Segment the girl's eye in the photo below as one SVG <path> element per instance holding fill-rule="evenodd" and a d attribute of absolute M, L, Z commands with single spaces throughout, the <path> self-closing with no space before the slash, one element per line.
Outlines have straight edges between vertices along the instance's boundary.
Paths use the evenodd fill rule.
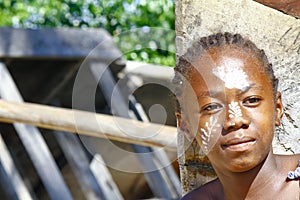
<path fill-rule="evenodd" d="M 223 106 L 219 104 L 210 104 L 206 106 L 202 109 L 202 110 L 206 112 L 215 112 L 221 109 L 222 109 Z"/>
<path fill-rule="evenodd" d="M 245 99 L 243 102 L 244 105 L 249 106 L 255 106 L 259 104 L 261 100 L 261 98 L 257 97 L 252 97 Z"/>

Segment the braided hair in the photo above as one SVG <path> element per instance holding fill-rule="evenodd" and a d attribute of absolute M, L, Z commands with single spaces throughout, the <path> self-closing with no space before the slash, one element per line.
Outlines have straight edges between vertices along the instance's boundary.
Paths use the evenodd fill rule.
<path fill-rule="evenodd" d="M 186 53 L 178 58 L 176 66 L 174 69 L 175 71 L 175 75 L 173 81 L 174 85 L 180 85 L 183 81 L 183 77 L 187 79 L 189 78 L 189 73 L 192 68 L 192 62 L 197 58 L 202 55 L 206 53 L 206 51 L 212 48 L 225 46 L 226 45 L 230 46 L 230 45 L 250 50 L 256 56 L 261 60 L 264 65 L 264 69 L 267 74 L 270 78 L 272 84 L 274 96 L 274 98 L 277 92 L 278 81 L 279 80 L 275 77 L 271 62 L 270 64 L 264 51 L 257 48 L 255 44 L 249 40 L 244 38 L 239 34 L 233 34 L 227 32 L 223 33 L 219 33 L 211 35 L 207 37 L 203 37 L 193 43 L 193 45 L 188 49 Z M 175 91 L 179 97 L 181 91 L 179 87 Z"/>

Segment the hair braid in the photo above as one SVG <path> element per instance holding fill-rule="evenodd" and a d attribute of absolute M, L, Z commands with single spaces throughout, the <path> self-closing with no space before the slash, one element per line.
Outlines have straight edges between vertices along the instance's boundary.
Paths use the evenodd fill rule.
<path fill-rule="evenodd" d="M 184 55 L 177 57 L 177 64 L 175 68 L 175 75 L 173 81 L 174 84 L 179 84 L 183 82 L 182 77 L 188 78 L 188 74 L 192 67 L 192 61 L 204 53 L 211 48 L 224 46 L 227 45 L 234 45 L 238 47 L 248 49 L 252 51 L 262 62 L 265 66 L 264 69 L 269 76 L 273 87 L 274 95 L 275 95 L 277 91 L 278 79 L 275 77 L 272 65 L 268 60 L 266 55 L 264 51 L 257 48 L 255 44 L 249 40 L 244 38 L 239 34 L 233 34 L 227 32 L 223 33 L 219 33 L 211 35 L 207 37 L 203 37 L 193 43 L 191 47 L 187 51 Z M 175 95 L 180 95 L 180 89 L 176 89 L 177 94 Z"/>

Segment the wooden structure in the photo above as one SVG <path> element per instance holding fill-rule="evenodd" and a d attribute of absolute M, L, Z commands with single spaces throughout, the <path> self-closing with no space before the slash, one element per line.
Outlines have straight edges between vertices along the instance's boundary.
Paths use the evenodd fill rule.
<path fill-rule="evenodd" d="M 300 2 L 297 0 L 283 0 L 279 1 L 275 0 L 254 0 L 265 5 L 283 12 L 289 15 L 293 16 L 297 18 L 300 18 Z"/>
<path fill-rule="evenodd" d="M 246 0 L 242 1 L 236 0 L 214 0 L 210 1 L 202 0 L 181 0 L 176 2 L 176 43 L 178 55 L 183 55 L 195 39 L 215 33 L 220 32 L 226 32 L 239 33 L 257 44 L 259 48 L 264 49 L 271 63 L 273 63 L 274 69 L 280 80 L 280 89 L 283 93 L 284 102 L 286 107 L 282 130 L 279 129 L 274 141 L 274 153 L 289 154 L 300 152 L 299 124 L 300 120 L 299 109 L 299 86 L 300 36 L 300 23 L 299 19 L 300 7 L 299 1 L 295 0 L 285 0 L 281 1 L 271 0 Z M 181 132 L 178 141 L 179 161 L 183 195 L 214 178 L 215 176 L 208 160 L 196 142 L 190 143 Z M 268 6 L 278 9 L 291 15 L 284 14 L 276 10 L 256 2 L 261 2 Z"/>
<path fill-rule="evenodd" d="M 0 153 L 0 194 L 0 198 L 17 199 L 131 199 L 157 197 L 167 199 L 178 198 L 180 191 L 178 179 L 172 168 L 166 152 L 157 153 L 155 149 L 163 146 L 163 150 L 173 151 L 176 149 L 175 128 L 171 127 L 138 122 L 117 117 L 129 118 L 133 117 L 139 120 L 149 121 L 138 102 L 142 103 L 145 109 L 150 102 L 144 103 L 143 98 L 156 96 L 152 93 L 136 92 L 133 97 L 127 83 L 131 81 L 128 76 L 125 83 L 115 87 L 120 71 L 124 72 L 125 62 L 121 60 L 122 55 L 114 45 L 110 37 L 104 30 L 94 29 L 79 30 L 73 29 L 54 29 L 28 30 L 0 28 L 0 98 Z M 176 9 L 177 43 L 179 54 L 183 53 L 194 38 L 216 31 L 235 31 L 244 33 L 260 45 L 264 45 L 265 37 L 261 27 L 261 22 L 270 23 L 275 27 L 281 27 L 280 32 L 272 28 L 267 31 L 275 35 L 275 39 L 268 42 L 276 44 L 283 46 L 284 52 L 270 46 L 267 50 L 268 55 L 274 53 L 275 57 L 279 54 L 278 58 L 272 58 L 278 67 L 285 65 L 280 60 L 288 54 L 291 58 L 289 65 L 297 67 L 299 62 L 299 20 L 258 4 L 251 0 L 241 1 L 197 1 L 197 6 L 191 1 L 177 1 Z M 209 162 L 196 143 L 190 144 L 179 132 L 179 157 L 183 194 L 215 177 Z M 102 164 L 109 159 L 121 159 L 120 155 L 109 150 L 107 154 L 93 152 L 85 145 L 90 145 L 96 148 L 105 148 L 106 141 L 98 141 L 98 136 L 115 140 L 114 144 L 134 152 L 150 152 L 149 156 L 140 156 L 129 168 L 141 162 L 140 167 L 147 172 L 144 176 L 127 176 Z M 299 3 L 294 0 L 285 0 L 275 4 L 273 0 L 256 0 L 299 18 Z M 146 135 L 144 125 L 150 131 L 160 129 L 160 133 L 153 137 L 141 139 L 131 135 L 127 135 L 111 123 L 135 125 L 135 132 Z M 79 81 L 79 87 L 74 87 L 78 81 L 78 72 L 83 73 L 85 77 Z M 125 68 L 126 73 L 137 76 L 139 72 L 133 72 Z M 283 6 L 282 2 L 293 3 L 293 7 Z M 170 70 L 165 78 L 169 80 L 173 77 Z M 174 126 L 174 119 L 168 116 L 168 122 Z M 168 94 L 163 99 L 160 93 L 158 100 L 167 99 Z M 128 113 L 127 102 L 132 107 Z M 119 181 L 118 176 L 123 178 L 127 181 Z M 255 16 L 251 9 L 260 14 Z M 103 115 L 113 113 L 114 117 Z M 175 111 L 168 107 L 170 114 Z M 81 135 L 71 134 L 66 132 L 74 132 Z M 150 74 L 145 80 L 153 78 Z M 101 124 L 100 130 L 98 122 L 107 122 Z M 250 29 L 244 30 L 243 24 Z M 54 105 L 64 108 L 53 108 Z M 240 20 L 232 20 L 239 16 Z M 6 123 L 14 123 L 13 127 Z M 288 143 L 280 143 L 285 147 Z M 226 13 L 225 18 L 223 13 L 225 8 Z M 287 152 L 292 148 L 286 147 Z M 238 6 L 238 10 L 231 9 Z M 36 104 L 48 104 L 46 106 Z M 72 111 L 68 109 L 76 107 Z"/>
<path fill-rule="evenodd" d="M 163 148 L 174 150 L 176 146 L 175 133 L 174 128 L 165 126 L 161 132 L 152 139 L 143 139 L 125 134 L 114 124 L 137 125 L 141 127 L 132 130 L 145 135 L 145 126 L 148 131 L 161 129 L 162 126 L 122 119 L 115 116 L 130 118 L 129 110 L 126 105 L 126 97 L 127 88 L 125 83 L 122 88 L 116 87 L 117 75 L 125 66 L 121 54 L 114 45 L 111 38 L 104 30 L 98 29 L 79 30 L 75 29 L 51 29 L 29 30 L 0 28 L 0 75 L 1 79 L 0 92 L 1 101 L 0 112 L 2 122 L 13 123 L 13 127 L 3 123 L 0 124 L 1 140 L 1 152 L 6 156 L 0 158 L 1 185 L 9 199 L 34 199 L 38 198 L 63 199 L 112 199 L 157 197 L 158 198 L 177 199 L 180 195 L 180 185 L 179 180 Z M 120 182 L 114 182 L 119 178 L 110 174 L 112 168 L 106 168 L 104 160 L 99 153 L 89 154 L 84 143 L 86 139 L 91 139 L 97 137 L 103 137 L 123 142 L 131 143 L 131 150 L 137 154 L 141 153 L 148 153 L 146 157 L 137 156 L 149 189 L 138 188 L 143 191 L 138 194 L 121 194 L 117 186 Z M 130 98 L 131 110 L 133 110 L 137 119 L 147 120 L 141 109 L 137 107 L 137 103 L 131 93 Z M 14 156 L 16 151 L 22 152 L 24 147 L 26 151 L 26 162 L 29 167 L 22 167 L 21 160 Z M 62 171 L 64 166 L 70 167 L 75 175 L 71 176 L 69 170 L 64 174 Z M 159 151 L 142 145 L 164 146 Z M 95 115 L 95 111 L 106 114 L 111 112 L 112 108 L 113 117 L 99 114 Z M 24 100 L 31 103 L 48 104 L 48 106 L 22 103 Z M 53 107 L 53 105 L 66 108 L 77 108 L 77 111 Z M 73 132 L 85 135 L 80 137 L 63 131 Z M 83 79 L 78 78 L 79 74 L 83 75 Z M 20 146 L 18 151 L 14 145 Z M 72 178 L 68 179 L 65 174 Z M 39 130 L 36 126 L 43 128 Z M 125 183 L 130 186 L 130 182 Z"/>

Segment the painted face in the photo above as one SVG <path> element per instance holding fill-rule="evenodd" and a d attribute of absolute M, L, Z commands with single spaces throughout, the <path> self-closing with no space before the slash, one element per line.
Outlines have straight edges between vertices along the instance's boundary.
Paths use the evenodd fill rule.
<path fill-rule="evenodd" d="M 182 114 L 182 120 L 187 127 L 193 134 L 205 153 L 206 153 L 215 169 L 225 169 L 236 172 L 249 170 L 263 161 L 271 149 L 275 123 L 279 123 L 282 112 L 282 108 L 281 99 L 274 100 L 273 89 L 268 75 L 264 72 L 262 62 L 249 51 L 229 46 L 213 49 L 197 59 L 193 64 L 195 66 L 190 73 L 189 84 L 192 89 L 183 91 L 182 100 L 184 107 Z"/>

